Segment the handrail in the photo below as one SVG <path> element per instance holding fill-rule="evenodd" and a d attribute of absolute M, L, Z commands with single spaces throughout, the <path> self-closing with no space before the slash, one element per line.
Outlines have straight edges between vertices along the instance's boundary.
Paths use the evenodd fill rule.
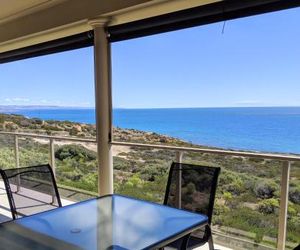
<path fill-rule="evenodd" d="M 252 157 L 264 159 L 269 159 L 285 161 L 300 161 L 300 155 L 292 154 L 267 153 L 262 153 L 245 151 L 217 149 L 209 148 L 187 147 L 175 146 L 155 144 L 151 144 L 130 142 L 113 141 L 109 143 L 112 145 L 118 146 L 139 147 L 170 150 L 184 152 L 192 152 L 207 153 L 223 155 L 235 156 L 248 157 Z M 65 140 L 66 141 L 82 142 L 91 143 L 97 143 L 96 139 L 91 139 L 70 137 L 56 136 L 44 135 L 28 133 L 14 132 L 10 132 L 0 131 L 0 134 L 24 137 L 29 137 L 45 139 L 51 139 L 61 141 Z"/>
<path fill-rule="evenodd" d="M 174 146 L 165 145 L 151 144 L 138 143 L 124 142 L 114 141 L 110 144 L 117 146 L 130 146 L 141 147 L 157 149 L 162 149 L 178 151 L 185 152 L 192 152 L 207 153 L 225 155 L 235 156 L 252 157 L 260 158 L 265 159 L 271 159 L 285 161 L 300 161 L 300 154 L 299 156 L 295 155 L 284 154 L 262 153 L 251 152 L 230 150 L 215 149 L 205 148 L 186 147 Z"/>
<path fill-rule="evenodd" d="M 79 142 L 94 143 L 98 142 L 96 140 L 96 139 L 77 138 L 73 137 L 54 136 L 46 135 L 34 134 L 30 133 L 12 132 L 0 131 L 0 134 L 7 135 L 13 135 L 23 137 L 29 137 L 45 139 L 51 139 L 60 141 L 63 140 Z"/>

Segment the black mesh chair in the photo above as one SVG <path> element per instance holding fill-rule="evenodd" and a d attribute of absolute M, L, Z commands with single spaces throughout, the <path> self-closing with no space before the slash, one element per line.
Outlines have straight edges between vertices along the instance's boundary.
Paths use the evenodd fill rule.
<path fill-rule="evenodd" d="M 216 167 L 200 166 L 196 165 L 179 163 L 173 163 L 170 170 L 164 202 L 165 205 L 204 214 L 208 217 L 208 225 L 203 229 L 193 232 L 189 237 L 178 240 L 168 245 L 177 249 L 191 249 L 202 245 L 208 242 L 210 250 L 213 250 L 213 241 L 210 226 L 212 218 L 215 196 L 220 168 Z"/>
<path fill-rule="evenodd" d="M 12 214 L 13 219 L 34 214 L 40 212 L 50 210 L 62 206 L 60 198 L 55 180 L 52 169 L 48 163 L 47 165 L 43 165 L 12 169 L 0 170 L 1 175 L 4 182 Z"/>

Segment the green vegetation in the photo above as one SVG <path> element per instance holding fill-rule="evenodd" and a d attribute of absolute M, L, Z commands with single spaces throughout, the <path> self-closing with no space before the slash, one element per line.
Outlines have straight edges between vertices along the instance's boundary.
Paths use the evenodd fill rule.
<path fill-rule="evenodd" d="M 269 237 L 277 238 L 280 186 L 281 162 L 273 160 L 265 160 L 253 158 L 222 156 L 204 153 L 185 153 L 184 162 L 213 165 L 221 167 L 213 220 L 213 224 L 221 230 L 229 231 L 239 236 L 244 232 L 243 236 L 258 243 L 275 244 Z M 175 153 L 167 150 L 156 150 L 133 147 L 124 149 L 115 146 L 114 167 L 115 192 L 151 201 L 162 203 L 167 180 L 168 170 L 175 157 Z M 97 192 L 98 175 L 95 148 L 85 144 L 68 144 L 64 142 L 56 145 L 55 151 L 56 165 L 56 172 L 58 183 L 62 185 L 93 192 Z M 91 137 L 95 135 L 95 126 L 68 122 L 44 121 L 37 119 L 27 119 L 21 116 L 0 115 L 0 129 L 9 131 L 36 132 L 43 134 L 47 134 L 67 136 L 74 135 L 81 137 Z M 287 239 L 291 242 L 298 242 L 300 237 L 300 163 L 293 163 L 292 167 L 289 197 L 288 218 L 288 232 Z M 20 139 L 20 165 L 25 166 L 44 163 L 49 161 L 49 149 L 48 142 L 31 139 Z M 134 130 L 126 130 L 115 128 L 114 132 L 115 140 L 124 141 L 140 142 L 186 146 L 197 146 L 170 137 Z M 13 147 L 14 143 L 13 137 L 0 135 L 0 167 L 5 168 L 14 167 L 15 161 Z M 187 195 L 194 192 L 195 186 L 190 186 L 184 191 Z"/>

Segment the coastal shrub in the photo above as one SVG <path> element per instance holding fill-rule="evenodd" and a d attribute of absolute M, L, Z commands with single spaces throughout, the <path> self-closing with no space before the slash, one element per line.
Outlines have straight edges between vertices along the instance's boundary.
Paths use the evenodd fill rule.
<path fill-rule="evenodd" d="M 232 183 L 228 184 L 226 188 L 227 190 L 228 191 L 236 195 L 238 195 L 244 192 L 244 186 L 243 182 L 241 178 L 236 178 Z"/>
<path fill-rule="evenodd" d="M 257 197 L 265 199 L 271 198 L 274 196 L 275 192 L 279 190 L 279 188 L 277 184 L 274 181 L 270 180 L 259 180 L 256 184 L 254 190 L 255 193 Z"/>
<path fill-rule="evenodd" d="M 72 180 L 68 178 L 65 178 L 58 181 L 59 184 L 61 184 L 79 189 L 80 189 L 93 192 L 97 192 L 98 190 L 98 184 L 97 186 L 98 180 L 98 176 L 96 173 L 92 173 L 90 174 L 89 174 L 77 181 Z"/>
<path fill-rule="evenodd" d="M 256 233 L 254 240 L 255 243 L 259 243 L 262 242 L 264 235 L 264 234 L 263 230 L 257 230 Z"/>
<path fill-rule="evenodd" d="M 124 158 L 115 156 L 114 158 L 113 156 L 113 165 L 115 170 L 120 170 L 128 172 L 132 170 L 131 169 L 132 162 L 125 159 Z"/>
<path fill-rule="evenodd" d="M 31 121 L 34 125 L 35 124 L 42 125 L 44 123 L 43 120 L 42 120 L 38 118 L 32 118 Z"/>
<path fill-rule="evenodd" d="M 117 193 L 122 194 L 138 198 L 139 199 L 148 200 L 150 201 L 162 203 L 164 195 L 167 177 L 159 177 L 154 180 L 156 181 L 146 181 L 141 179 L 139 175 L 140 174 L 135 174 L 129 178 L 124 182 L 117 185 L 116 184 L 115 191 Z"/>
<path fill-rule="evenodd" d="M 45 124 L 41 126 L 42 128 L 43 129 L 47 131 L 60 131 L 63 129 L 56 127 L 58 126 L 53 125 Z"/>
<path fill-rule="evenodd" d="M 22 120 L 20 123 L 20 126 L 25 127 L 29 127 L 31 124 L 30 120 L 24 119 L 26 120 Z"/>
<path fill-rule="evenodd" d="M 291 187 L 289 191 L 289 197 L 290 201 L 291 201 L 296 204 L 300 204 L 300 187 L 298 186 L 294 187 Z"/>
<path fill-rule="evenodd" d="M 26 140 L 21 139 L 23 140 L 19 140 L 19 148 L 20 166 L 25 166 L 23 167 L 48 163 L 49 161 L 49 149 L 48 145 L 42 144 L 41 144 L 30 139 L 24 139 Z"/>
<path fill-rule="evenodd" d="M 3 124 L 3 126 L 4 130 L 9 131 L 14 131 L 18 130 L 19 126 L 18 128 L 18 125 L 12 122 L 7 122 Z"/>
<path fill-rule="evenodd" d="M 222 171 L 219 178 L 219 186 L 222 186 L 223 190 L 231 193 L 235 195 L 238 195 L 245 191 L 245 187 L 242 179 L 238 174 L 231 171 Z"/>
<path fill-rule="evenodd" d="M 4 123 L 5 119 L 5 118 L 1 113 L 0 115 L 0 123 Z"/>
<path fill-rule="evenodd" d="M 229 206 L 228 205 L 232 199 L 233 197 L 231 193 L 230 192 L 226 192 L 226 190 L 223 194 L 223 198 L 225 202 L 225 205 Z"/>
<path fill-rule="evenodd" d="M 221 216 L 222 221 L 221 223 L 229 227 L 242 230 L 246 232 L 251 232 L 257 234 L 261 234 L 257 240 L 263 235 L 267 235 L 271 237 L 277 237 L 277 218 L 272 214 L 262 214 L 258 211 L 256 211 L 246 207 L 237 207 L 233 210 L 228 211 L 230 212 L 224 214 L 224 216 Z"/>
<path fill-rule="evenodd" d="M 226 227 L 239 232 L 243 231 L 250 234 L 252 242 L 256 236 L 256 242 L 265 241 L 264 236 L 276 237 L 278 228 L 277 203 L 271 203 L 272 199 L 276 200 L 279 190 L 280 167 L 281 162 L 273 160 L 260 160 L 256 159 L 250 160 L 246 157 L 227 157 L 211 154 L 194 153 L 184 153 L 184 161 L 197 164 L 206 164 L 222 166 L 222 170 L 219 179 L 217 194 L 214 210 L 213 223 L 224 226 L 221 230 Z M 138 147 L 131 147 L 130 152 L 126 151 L 114 157 L 114 164 L 115 192 L 143 199 L 161 203 L 164 196 L 169 168 L 175 157 L 174 151 L 145 149 Z M 56 172 L 58 183 L 84 190 L 97 192 L 98 180 L 96 153 L 79 144 L 56 146 Z M 19 116 L 4 118 L 0 116 L 0 122 L 15 124 L 20 131 L 30 132 L 30 128 L 36 133 L 46 133 L 41 129 L 42 125 L 49 126 L 48 133 L 55 132 L 52 128 L 63 130 L 62 135 L 69 135 L 69 130 L 77 126 L 77 136 L 87 136 L 95 135 L 95 125 L 85 125 L 69 122 L 47 121 L 35 121 L 31 118 L 29 128 L 27 122 L 20 122 L 26 118 Z M 300 175 L 300 163 L 294 162 L 291 171 L 290 191 L 289 195 L 290 201 L 288 208 L 287 240 L 295 242 L 299 241 L 300 229 L 299 179 Z M 49 143 L 43 145 L 32 140 L 19 139 L 21 163 L 26 165 L 44 161 L 49 162 Z M 14 167 L 14 136 L 1 136 L 0 141 L 0 167 Z M 123 140 L 130 140 L 131 136 L 133 141 L 142 141 L 146 135 L 148 143 L 158 143 L 161 135 L 151 134 L 145 135 L 143 131 L 119 129 L 114 136 L 118 136 Z M 183 188 L 186 199 L 190 199 L 197 187 L 190 185 Z M 170 145 L 198 146 L 174 139 L 169 140 Z M 271 210 L 276 212 L 267 213 Z"/>
<path fill-rule="evenodd" d="M 240 173 L 240 177 L 243 181 L 245 191 L 246 190 L 251 192 L 252 194 L 252 190 L 253 191 L 256 184 L 259 179 L 259 177 L 249 175 L 249 174 L 242 173 L 241 175 Z"/>
<path fill-rule="evenodd" d="M 10 136 L 2 135 L 0 135 L 0 149 L 3 148 L 9 148 L 13 149 L 14 141 L 14 137 Z"/>
<path fill-rule="evenodd" d="M 297 216 L 297 210 L 295 204 L 294 204 L 291 202 L 289 202 L 288 205 L 288 218 L 292 218 L 293 216 Z"/>
<path fill-rule="evenodd" d="M 213 224 L 222 226 L 225 223 L 226 226 L 225 220 L 226 222 L 226 217 L 230 211 L 230 209 L 225 205 L 221 204 L 217 202 L 216 202 L 214 206 L 212 221 Z"/>
<path fill-rule="evenodd" d="M 13 149 L 8 147 L 6 148 L 1 148 L 0 151 L 0 168 L 4 168 L 4 169 L 8 168 L 12 168 L 15 167 L 15 157 Z"/>
<path fill-rule="evenodd" d="M 97 182 L 98 184 L 98 177 L 97 173 L 90 173 L 88 174 L 83 176 L 80 180 L 80 182 L 78 182 L 77 187 L 89 191 L 97 192 L 98 187 Z"/>
<path fill-rule="evenodd" d="M 220 175 L 219 178 L 218 184 L 224 186 L 222 185 L 226 185 L 233 181 L 235 177 L 235 173 L 232 172 L 227 170 L 223 170 Z"/>
<path fill-rule="evenodd" d="M 154 181 L 158 176 L 162 176 L 166 175 L 168 169 L 167 165 L 162 162 L 159 161 L 158 163 L 154 163 L 150 164 L 147 162 L 147 165 L 143 166 L 141 170 L 140 169 L 140 174 L 142 179 L 150 181 Z"/>
<path fill-rule="evenodd" d="M 96 158 L 96 153 L 90 150 L 89 150 L 82 146 L 74 144 L 70 144 L 72 145 L 65 145 L 60 147 L 55 153 L 55 158 L 56 158 L 62 161 L 63 160 L 67 158 L 75 158 L 78 160 L 82 159 L 85 161 L 95 160 Z"/>
<path fill-rule="evenodd" d="M 79 132 L 77 128 L 76 127 L 72 127 L 69 131 L 69 134 L 72 136 L 76 136 Z"/>
<path fill-rule="evenodd" d="M 279 206 L 279 201 L 277 199 L 271 198 L 270 199 L 266 199 L 259 202 L 258 210 L 262 213 L 267 214 L 275 213 L 278 210 Z"/>
<path fill-rule="evenodd" d="M 297 216 L 292 216 L 287 222 L 287 231 L 288 229 L 287 238 L 288 240 L 294 242 L 298 242 L 299 244 L 300 227 L 300 216 L 295 215 Z"/>
<path fill-rule="evenodd" d="M 144 190 L 145 181 L 141 179 L 139 175 L 137 174 L 135 174 L 126 181 L 126 182 L 119 186 L 118 190 L 116 190 L 117 193 L 135 197 L 140 199 L 144 199 L 148 200 L 151 199 L 151 195 L 147 193 L 145 189 Z"/>

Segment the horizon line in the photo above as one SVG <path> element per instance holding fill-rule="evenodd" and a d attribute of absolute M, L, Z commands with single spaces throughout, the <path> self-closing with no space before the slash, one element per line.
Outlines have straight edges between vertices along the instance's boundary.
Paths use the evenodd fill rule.
<path fill-rule="evenodd" d="M 191 109 L 220 108 L 299 108 L 300 106 L 300 105 L 275 105 L 271 106 L 212 106 L 184 107 L 114 107 L 111 109 Z M 95 109 L 95 107 L 93 106 L 67 106 L 61 105 L 63 106 L 57 105 L 13 105 L 15 104 L 6 105 L 0 104 L 0 110 L 2 108 L 1 107 L 20 108 L 61 108 L 82 109 Z"/>

